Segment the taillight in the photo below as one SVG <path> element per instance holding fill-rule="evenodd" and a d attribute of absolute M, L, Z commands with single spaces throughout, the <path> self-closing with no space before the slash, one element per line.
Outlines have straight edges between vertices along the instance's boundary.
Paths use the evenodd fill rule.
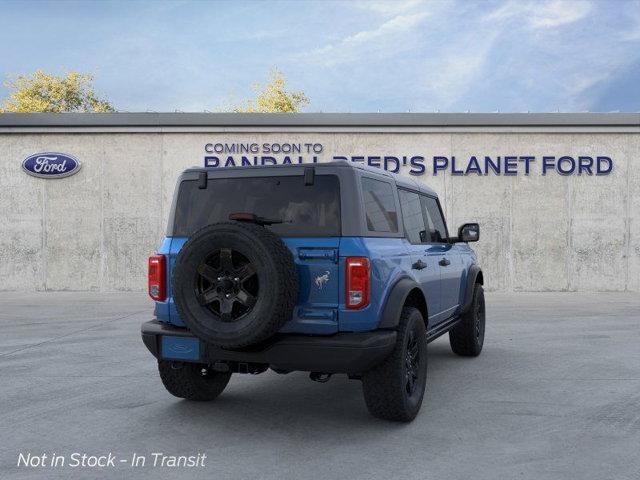
<path fill-rule="evenodd" d="M 369 304 L 370 294 L 370 277 L 369 260 L 365 257 L 346 257 L 346 297 L 345 301 L 347 309 L 360 309 L 365 307 Z"/>
<path fill-rule="evenodd" d="M 148 258 L 148 292 L 151 298 L 157 301 L 164 301 L 166 298 L 166 261 L 164 255 L 154 255 Z"/>

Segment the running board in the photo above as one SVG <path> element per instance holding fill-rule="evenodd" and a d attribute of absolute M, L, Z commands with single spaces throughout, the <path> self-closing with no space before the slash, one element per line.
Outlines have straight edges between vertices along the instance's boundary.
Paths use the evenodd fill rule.
<path fill-rule="evenodd" d="M 454 326 L 460 321 L 460 317 L 454 317 L 440 323 L 433 328 L 427 331 L 427 341 L 428 343 L 433 341 L 442 335 L 446 333 Z"/>

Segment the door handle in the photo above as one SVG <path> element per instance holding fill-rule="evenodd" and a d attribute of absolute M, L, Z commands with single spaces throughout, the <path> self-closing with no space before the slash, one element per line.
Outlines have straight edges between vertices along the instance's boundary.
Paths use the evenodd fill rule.
<path fill-rule="evenodd" d="M 412 264 L 412 268 L 417 270 L 421 270 L 427 267 L 427 264 L 420 259 L 414 263 Z"/>
<path fill-rule="evenodd" d="M 447 266 L 451 264 L 451 263 L 447 258 L 443 258 L 439 261 L 439 265 L 442 266 Z"/>

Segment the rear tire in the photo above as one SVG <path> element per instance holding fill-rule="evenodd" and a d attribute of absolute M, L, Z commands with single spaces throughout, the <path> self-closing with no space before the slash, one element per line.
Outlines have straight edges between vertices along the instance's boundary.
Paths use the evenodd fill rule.
<path fill-rule="evenodd" d="M 394 350 L 381 364 L 364 373 L 362 377 L 364 398 L 369 411 L 373 416 L 387 420 L 403 422 L 408 422 L 414 419 L 421 407 L 426 386 L 427 366 L 427 345 L 425 324 L 422 315 L 418 309 L 411 307 L 405 307 L 402 311 L 398 329 L 398 334 Z"/>
<path fill-rule="evenodd" d="M 484 341 L 485 323 L 485 305 L 484 294 L 482 285 L 476 283 L 474 287 L 473 299 L 470 308 L 462 317 L 459 323 L 449 331 L 449 338 L 452 351 L 457 354 L 463 356 L 477 356 L 481 353 Z"/>
<path fill-rule="evenodd" d="M 167 391 L 176 397 L 194 401 L 209 401 L 214 399 L 220 395 L 227 385 L 232 373 L 221 373 L 208 369 L 206 365 L 189 363 L 161 360 L 157 363 L 161 379 Z"/>

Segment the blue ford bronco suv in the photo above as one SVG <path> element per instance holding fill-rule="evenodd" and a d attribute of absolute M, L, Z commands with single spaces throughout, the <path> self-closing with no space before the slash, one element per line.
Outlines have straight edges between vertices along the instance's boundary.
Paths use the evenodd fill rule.
<path fill-rule="evenodd" d="M 341 373 L 362 381 L 365 402 L 373 416 L 394 421 L 412 421 L 421 407 L 427 379 L 427 343 L 448 332 L 452 350 L 458 355 L 477 356 L 483 347 L 485 324 L 483 276 L 469 243 L 479 239 L 479 224 L 462 224 L 455 237 L 450 237 L 436 193 L 414 180 L 346 161 L 315 164 L 215 169 L 194 167 L 183 172 L 178 180 L 166 236 L 156 255 L 149 258 L 148 288 L 155 305 L 155 319 L 142 325 L 142 341 L 157 359 L 161 381 L 172 395 L 191 400 L 212 400 L 222 393 L 233 373 L 259 374 L 270 368 L 275 372 L 308 371 L 312 380 L 327 381 L 332 374 Z"/>

